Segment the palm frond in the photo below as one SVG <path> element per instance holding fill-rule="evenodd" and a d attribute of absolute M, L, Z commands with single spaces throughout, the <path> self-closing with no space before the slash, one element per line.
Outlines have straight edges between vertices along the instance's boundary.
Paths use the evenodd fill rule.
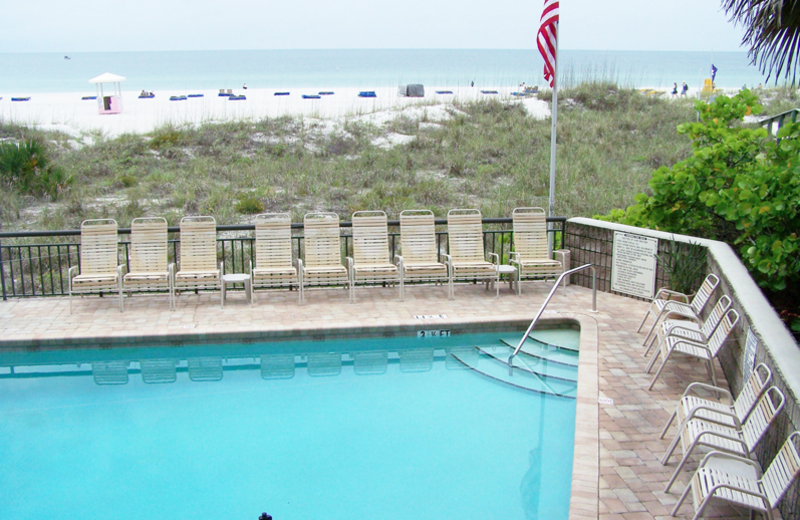
<path fill-rule="evenodd" d="M 791 76 L 792 83 L 796 84 L 798 69 L 800 65 L 800 0 L 722 0 L 722 6 L 733 22 L 746 28 L 742 43 L 749 47 L 748 55 L 752 63 L 757 66 L 762 73 L 767 74 L 767 79 L 774 77 L 776 83 L 782 76 L 787 79 Z"/>

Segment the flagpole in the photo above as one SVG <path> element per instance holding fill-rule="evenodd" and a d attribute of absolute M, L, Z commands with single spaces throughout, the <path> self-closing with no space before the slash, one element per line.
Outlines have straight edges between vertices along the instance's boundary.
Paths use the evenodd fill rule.
<path fill-rule="evenodd" d="M 555 217 L 555 193 L 556 171 L 556 148 L 557 126 L 557 92 L 558 82 L 557 78 L 558 58 L 558 38 L 556 38 L 555 47 L 555 62 L 553 65 L 553 82 L 552 95 L 551 118 L 551 139 L 550 162 L 549 208 L 548 216 Z M 548 248 L 549 256 L 552 257 L 553 247 L 553 232 L 548 232 Z M 553 224 L 551 221 L 548 225 L 549 230 L 553 230 Z M 556 34 L 557 32 L 558 22 L 556 22 Z"/>

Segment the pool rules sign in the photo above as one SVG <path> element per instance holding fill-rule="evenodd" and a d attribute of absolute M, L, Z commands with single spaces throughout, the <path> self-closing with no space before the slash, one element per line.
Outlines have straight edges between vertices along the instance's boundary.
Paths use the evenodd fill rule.
<path fill-rule="evenodd" d="M 658 239 L 629 233 L 614 231 L 611 283 L 611 290 L 617 292 L 650 299 L 654 296 L 656 269 L 656 254 L 658 250 Z"/>

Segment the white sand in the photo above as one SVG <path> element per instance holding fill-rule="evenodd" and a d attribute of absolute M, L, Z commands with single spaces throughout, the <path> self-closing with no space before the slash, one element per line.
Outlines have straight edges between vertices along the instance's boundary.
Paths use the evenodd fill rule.
<path fill-rule="evenodd" d="M 425 98 L 409 98 L 397 96 L 397 88 L 375 88 L 377 98 L 358 98 L 359 88 L 333 88 L 334 94 L 316 99 L 302 99 L 302 94 L 318 94 L 316 90 L 305 88 L 290 89 L 290 96 L 274 96 L 275 90 L 260 89 L 236 90 L 235 94 L 246 94 L 247 100 L 234 101 L 218 96 L 218 91 L 157 91 L 154 99 L 138 99 L 138 92 L 122 92 L 123 110 L 121 114 L 99 115 L 97 100 L 81 100 L 82 95 L 78 93 L 30 94 L 30 102 L 11 102 L 11 95 L 3 94 L 0 103 L 0 118 L 5 121 L 43 129 L 60 130 L 75 137 L 95 131 L 111 137 L 127 133 L 147 133 L 167 123 L 178 126 L 239 120 L 251 120 L 288 115 L 334 120 L 357 119 L 380 125 L 392 120 L 401 115 L 414 119 L 435 122 L 449 118 L 452 103 L 481 99 L 495 98 L 522 103 L 534 118 L 549 118 L 550 111 L 547 103 L 534 98 L 521 99 L 511 95 L 513 88 L 496 88 L 499 94 L 482 94 L 478 87 L 446 88 L 425 87 Z M 202 98 L 191 98 L 181 101 L 169 101 L 171 95 L 203 94 Z M 436 94 L 435 90 L 450 90 L 455 93 L 451 95 Z"/>

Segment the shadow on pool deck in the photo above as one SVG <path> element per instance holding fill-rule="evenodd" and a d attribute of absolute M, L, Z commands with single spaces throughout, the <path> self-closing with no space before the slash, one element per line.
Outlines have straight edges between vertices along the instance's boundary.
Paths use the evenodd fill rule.
<path fill-rule="evenodd" d="M 113 342 L 127 338 L 174 339 L 186 335 L 243 334 L 253 337 L 265 332 L 320 335 L 333 329 L 369 329 L 381 327 L 449 328 L 455 324 L 531 320 L 551 288 L 549 284 L 528 282 L 519 298 L 503 284 L 498 299 L 480 285 L 456 285 L 455 300 L 448 301 L 445 287 L 431 285 L 406 287 L 406 301 L 398 303 L 396 288 L 358 288 L 356 304 L 349 304 L 347 291 L 340 289 L 309 290 L 306 305 L 298 306 L 296 291 L 259 292 L 258 305 L 248 306 L 242 292 L 229 291 L 225 309 L 220 309 L 218 293 L 182 294 L 178 299 L 176 312 L 170 312 L 166 295 L 139 295 L 125 299 L 125 313 L 118 312 L 113 298 L 87 297 L 75 300 L 72 316 L 67 298 L 36 298 L 0 302 L 0 346 L 35 344 L 40 341 L 68 339 L 80 344 Z M 592 393 L 579 393 L 579 403 L 597 411 L 597 417 L 592 444 L 576 447 L 576 461 L 583 461 L 591 474 L 574 474 L 570 519 L 595 518 L 606 520 L 666 519 L 688 480 L 690 472 L 686 470 L 668 495 L 662 491 L 676 465 L 676 457 L 665 467 L 658 461 L 667 449 L 674 426 L 663 441 L 657 437 L 685 387 L 692 381 L 707 380 L 704 364 L 685 358 L 671 362 L 651 392 L 646 390 L 651 377 L 643 372 L 647 361 L 641 356 L 644 334 L 635 332 L 647 303 L 606 293 L 597 293 L 598 313 L 591 313 L 592 290 L 572 286 L 558 290 L 544 317 L 583 314 L 592 323 L 596 320 L 599 342 L 597 354 L 597 389 Z M 746 512 L 721 508 L 707 513 L 708 517 L 747 518 Z M 680 511 L 682 517 L 691 518 L 694 512 L 689 500 Z M 417 319 L 418 315 L 445 315 L 445 318 Z M 727 384 L 720 368 L 715 366 L 720 384 Z M 692 471 L 701 457 L 695 457 Z"/>

